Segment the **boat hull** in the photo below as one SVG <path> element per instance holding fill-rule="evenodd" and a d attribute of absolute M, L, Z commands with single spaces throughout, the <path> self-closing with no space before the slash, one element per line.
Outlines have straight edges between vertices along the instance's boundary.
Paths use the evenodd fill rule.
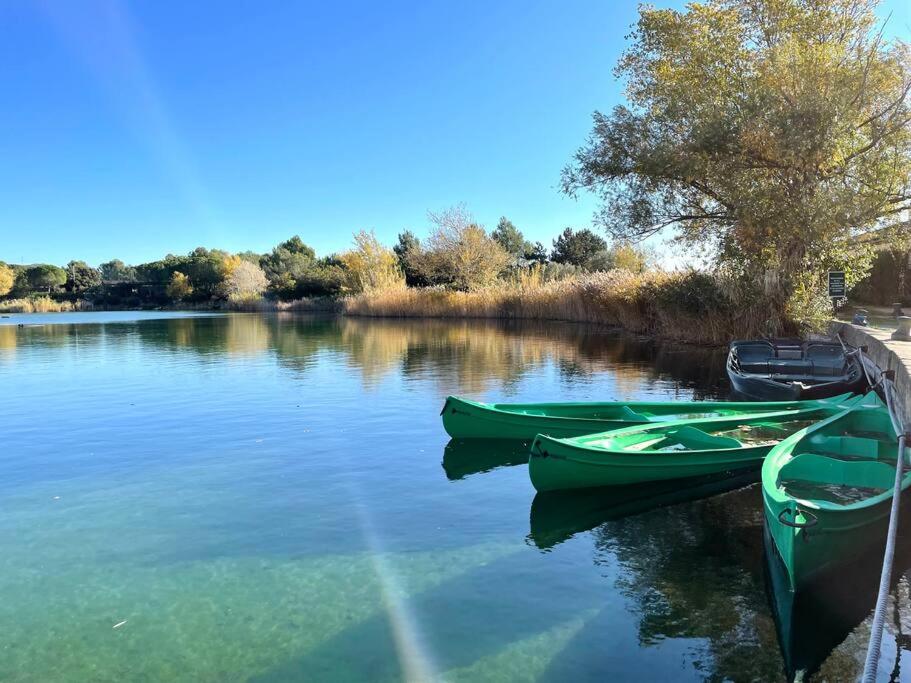
<path fill-rule="evenodd" d="M 626 485 L 722 474 L 747 469 L 757 469 L 772 446 L 758 446 L 733 450 L 702 451 L 698 454 L 674 453 L 627 454 L 612 452 L 606 455 L 593 456 L 556 441 L 543 442 L 540 438 L 533 445 L 529 460 L 529 474 L 532 484 L 538 492 Z"/>
<path fill-rule="evenodd" d="M 700 415 L 705 417 L 803 409 L 808 405 L 799 401 L 763 402 L 627 402 L 579 403 L 499 404 L 487 404 L 451 396 L 446 399 L 441 414 L 444 428 L 452 439 L 504 439 L 532 441 L 539 433 L 558 438 L 571 438 L 626 427 L 654 423 Z M 850 393 L 830 398 L 833 403 L 849 399 Z"/>
<path fill-rule="evenodd" d="M 786 572 L 791 590 L 796 591 L 806 586 L 819 576 L 830 571 L 840 564 L 858 558 L 871 547 L 881 546 L 885 538 L 891 506 L 891 497 L 877 505 L 860 511 L 840 512 L 813 509 L 812 514 L 818 518 L 818 523 L 811 528 L 797 529 L 782 524 L 778 517 L 788 505 L 771 499 L 764 493 L 766 522 L 776 553 Z"/>
<path fill-rule="evenodd" d="M 454 439 L 505 439 L 530 441 L 539 433 L 546 433 L 561 437 L 579 436 L 626 426 L 647 423 L 647 419 L 634 419 L 567 418 L 558 416 L 536 415 L 498 410 L 487 404 L 479 403 L 455 397 L 448 397 L 441 413 L 444 427 L 448 435 Z"/>
<path fill-rule="evenodd" d="M 807 385 L 795 382 L 782 382 L 762 377 L 755 377 L 737 373 L 728 366 L 728 375 L 733 391 L 737 396 L 756 401 L 793 401 L 823 399 L 846 393 L 860 393 L 866 388 L 866 382 L 863 377 L 850 381 L 825 382 Z"/>

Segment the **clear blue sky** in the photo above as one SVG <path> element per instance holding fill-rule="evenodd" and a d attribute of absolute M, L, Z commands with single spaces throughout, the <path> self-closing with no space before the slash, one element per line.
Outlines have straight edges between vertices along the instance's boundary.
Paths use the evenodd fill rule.
<path fill-rule="evenodd" d="M 491 228 L 501 214 L 510 217 L 529 237 L 547 243 L 563 226 L 588 226 L 595 202 L 563 198 L 557 189 L 560 170 L 588 134 L 592 110 L 608 110 L 623 97 L 611 72 L 636 14 L 636 3 L 598 0 L 473 2 L 338 3 L 206 1 L 4 0 L 0 10 L 0 138 L 0 261 L 64 263 L 74 257 L 94 264 L 117 257 L 133 264 L 201 246 L 262 251 L 296 233 L 323 254 L 347 248 L 352 231 L 371 228 L 389 244 L 403 228 L 426 233 L 426 212 L 464 201 L 478 220 Z M 885 3 L 882 14 L 893 11 L 889 32 L 909 35 L 911 3 L 902 0 Z"/>

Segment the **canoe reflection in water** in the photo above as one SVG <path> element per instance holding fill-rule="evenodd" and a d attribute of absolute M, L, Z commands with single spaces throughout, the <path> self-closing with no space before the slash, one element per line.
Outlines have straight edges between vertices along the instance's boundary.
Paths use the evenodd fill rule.
<path fill-rule="evenodd" d="M 533 499 L 530 512 L 530 530 L 528 541 L 541 550 L 548 550 L 580 533 L 594 529 L 602 524 L 670 505 L 697 500 L 740 488 L 756 482 L 759 476 L 757 468 L 752 467 L 724 474 L 655 482 L 634 485 L 538 493 Z"/>
<path fill-rule="evenodd" d="M 884 545 L 880 544 L 861 558 L 819 575 L 795 593 L 791 590 L 786 570 L 776 552 L 767 525 L 764 523 L 765 585 L 775 621 L 776 629 L 788 681 L 825 680 L 858 680 L 862 674 L 863 656 L 869 636 L 873 610 L 876 602 Z M 905 574 L 911 566 L 911 538 L 907 536 L 897 544 L 892 576 L 892 603 L 887 615 L 887 632 L 884 636 L 881 673 L 888 669 L 891 657 L 911 648 L 911 634 L 904 634 L 900 602 L 908 603 L 909 583 Z M 903 500 L 905 510 L 902 514 L 899 529 L 907 529 L 911 521 L 910 500 Z M 895 658 L 891 680 L 899 680 L 900 658 Z M 888 642 L 890 631 L 895 644 Z"/>
<path fill-rule="evenodd" d="M 462 479 L 470 475 L 486 472 L 502 467 L 528 464 L 530 442 L 498 439 L 453 439 L 445 446 L 442 465 L 448 479 L 452 481 Z"/>
<path fill-rule="evenodd" d="M 641 484 L 538 493 L 530 503 L 528 545 L 543 553 L 553 553 L 569 563 L 589 554 L 628 602 L 638 621 L 638 640 L 644 647 L 691 643 L 696 672 L 710 680 L 854 681 L 860 676 L 869 633 L 882 559 L 882 543 L 875 545 L 863 558 L 820 574 L 793 593 L 777 555 L 770 555 L 757 467 L 720 474 Z M 899 666 L 911 648 L 911 619 L 907 610 L 911 600 L 911 493 L 904 497 L 898 549 L 893 574 L 892 595 L 880 671 L 892 671 L 891 680 L 900 680 Z M 528 463 L 529 443 L 494 439 L 453 439 L 445 448 L 442 465 L 449 480 L 460 480 L 473 475 Z M 552 664 L 545 680 L 568 679 L 578 658 L 590 655 L 613 625 L 606 609 L 603 620 L 595 619 L 575 637 Z M 591 664 L 599 675 L 613 675 L 615 662 L 609 658 Z"/>

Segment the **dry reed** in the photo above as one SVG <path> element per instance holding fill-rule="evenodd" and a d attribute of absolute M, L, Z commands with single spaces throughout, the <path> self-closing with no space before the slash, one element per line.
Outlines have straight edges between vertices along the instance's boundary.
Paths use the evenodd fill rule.
<path fill-rule="evenodd" d="M 758 300 L 748 307 L 736 307 L 712 277 L 702 273 L 656 271 L 640 274 L 617 270 L 557 281 L 545 282 L 539 273 L 524 274 L 506 283 L 468 292 L 452 291 L 439 288 L 397 288 L 371 292 L 348 298 L 344 302 L 345 315 L 384 317 L 474 318 L 529 319 L 598 323 L 623 328 L 632 332 L 697 343 L 716 344 L 725 343 L 736 337 L 758 336 L 765 328 L 766 320 L 762 302 Z"/>
<path fill-rule="evenodd" d="M 56 301 L 47 296 L 37 297 L 11 299 L 0 301 L 0 312 L 5 313 L 37 313 L 60 312 L 68 312 L 82 310 L 86 307 L 86 303 L 80 300 L 74 303 L 69 301 Z"/>

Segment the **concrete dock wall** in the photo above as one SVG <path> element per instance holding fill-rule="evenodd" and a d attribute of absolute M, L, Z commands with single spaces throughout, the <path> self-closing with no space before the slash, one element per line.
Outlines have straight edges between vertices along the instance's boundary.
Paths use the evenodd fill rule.
<path fill-rule="evenodd" d="M 895 385 L 901 401 L 905 430 L 911 429 L 911 341 L 891 341 L 891 331 L 857 326 L 848 323 L 834 322 L 831 328 L 832 334 L 838 333 L 845 342 L 856 347 L 867 345 L 867 356 L 883 370 L 895 370 Z"/>

